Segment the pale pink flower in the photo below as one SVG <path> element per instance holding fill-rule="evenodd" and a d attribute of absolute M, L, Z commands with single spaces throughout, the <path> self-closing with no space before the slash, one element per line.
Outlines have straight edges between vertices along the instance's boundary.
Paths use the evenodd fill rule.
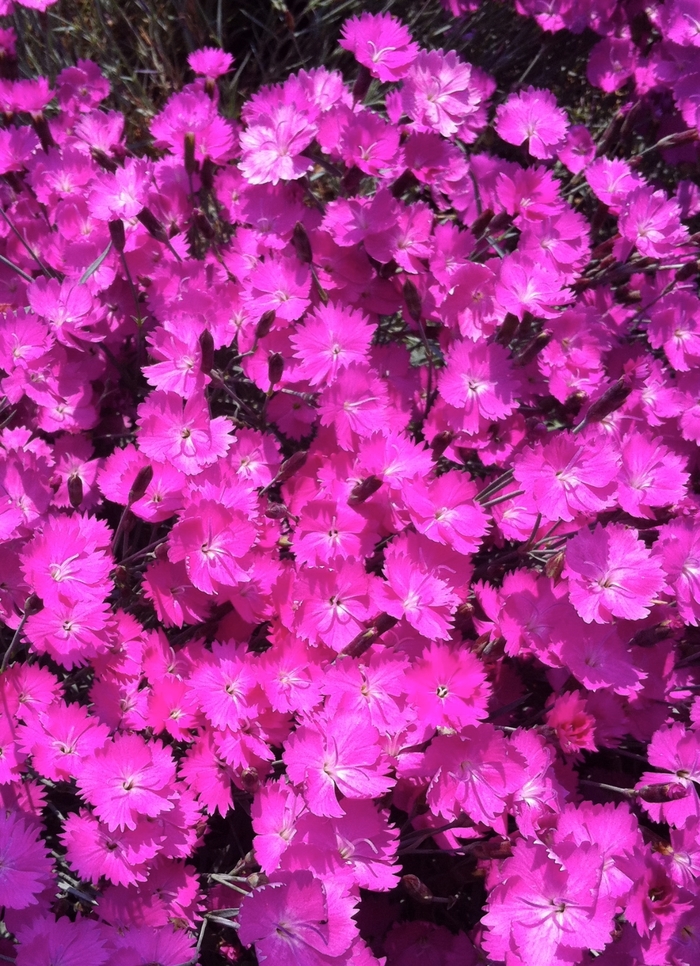
<path fill-rule="evenodd" d="M 344 22 L 339 44 L 354 55 L 357 61 L 368 69 L 371 74 L 383 82 L 397 81 L 403 78 L 419 52 L 418 45 L 412 41 L 410 32 L 397 18 L 387 13 L 375 14 L 365 12 Z"/>
<path fill-rule="evenodd" d="M 547 90 L 534 89 L 532 86 L 518 94 L 511 94 L 504 104 L 498 108 L 495 127 L 498 134 L 506 141 L 512 144 L 519 145 L 527 140 L 529 153 L 538 159 L 552 159 L 563 144 L 568 127 L 565 111 L 557 107 L 555 96 Z"/>

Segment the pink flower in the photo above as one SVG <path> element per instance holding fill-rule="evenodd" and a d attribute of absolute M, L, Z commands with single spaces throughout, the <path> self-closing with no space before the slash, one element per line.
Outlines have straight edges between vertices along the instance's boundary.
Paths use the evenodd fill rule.
<path fill-rule="evenodd" d="M 590 714 L 586 713 L 586 703 L 580 692 L 572 691 L 557 696 L 545 717 L 545 721 L 548 727 L 552 728 L 564 754 L 571 755 L 578 755 L 583 750 L 595 751 L 596 747 L 594 734 L 595 730 L 595 720 Z"/>
<path fill-rule="evenodd" d="M 37 896 L 49 886 L 52 864 L 44 843 L 38 836 L 36 826 L 23 818 L 18 811 L 2 808 L 0 812 L 0 903 L 7 908 L 20 910 L 37 903 Z"/>
<path fill-rule="evenodd" d="M 418 55 L 407 74 L 400 96 L 404 112 L 412 119 L 416 130 L 429 132 L 434 131 L 448 138 L 458 135 L 461 139 L 469 142 L 476 139 L 476 135 L 486 124 L 485 103 L 495 89 L 495 84 L 489 77 L 459 58 L 455 51 L 423 50 Z"/>
<path fill-rule="evenodd" d="M 676 201 L 668 199 L 665 192 L 661 190 L 655 191 L 650 187 L 643 186 L 631 191 L 626 197 L 618 222 L 618 228 L 623 240 L 620 250 L 621 257 L 627 257 L 635 246 L 641 255 L 662 259 L 669 256 L 687 241 L 688 235 L 687 229 L 680 223 L 680 208 Z"/>
<path fill-rule="evenodd" d="M 91 966 L 103 966 L 110 960 L 110 954 L 107 949 L 107 929 L 103 924 L 87 918 L 79 918 L 74 921 L 67 917 L 56 918 L 51 914 L 35 918 L 27 929 L 22 930 L 22 937 L 17 952 L 16 966 L 82 966 L 89 962 Z"/>
<path fill-rule="evenodd" d="M 177 469 L 188 475 L 194 475 L 226 454 L 234 439 L 231 435 L 231 424 L 226 417 L 209 418 L 205 399 L 201 396 L 193 396 L 185 402 L 176 393 L 155 391 L 138 407 L 139 449 L 157 462 L 170 462 Z"/>
<path fill-rule="evenodd" d="M 237 562 L 251 547 L 256 537 L 256 528 L 241 512 L 228 508 L 213 500 L 200 500 L 189 506 L 171 532 L 169 539 L 169 559 L 174 563 L 185 560 L 188 577 L 196 588 L 208 594 L 217 593 L 220 586 L 233 586 L 248 579 L 247 571 Z"/>
<path fill-rule="evenodd" d="M 300 379 L 307 379 L 313 387 L 321 383 L 332 383 L 340 370 L 352 364 L 365 362 L 374 331 L 367 316 L 363 313 L 333 302 L 318 307 L 307 319 L 304 325 L 297 328 L 291 339 L 295 356 L 301 361 L 296 373 Z"/>
<path fill-rule="evenodd" d="M 188 55 L 188 64 L 195 73 L 208 79 L 214 80 L 230 71 L 233 65 L 234 59 L 232 55 L 220 49 L 211 47 L 202 47 Z"/>
<path fill-rule="evenodd" d="M 536 89 L 531 86 L 527 90 L 509 96 L 505 103 L 498 108 L 495 127 L 498 134 L 508 143 L 519 145 L 527 140 L 530 154 L 539 159 L 552 159 L 564 142 L 568 126 L 565 112 L 557 106 L 555 96 L 547 90 Z"/>
<path fill-rule="evenodd" d="M 364 717 L 345 715 L 332 718 L 319 718 L 299 727 L 289 738 L 283 756 L 289 777 L 294 783 L 303 787 L 303 795 L 312 814 L 322 816 L 342 816 L 344 811 L 336 793 L 352 799 L 374 798 L 382 795 L 392 787 L 393 781 L 384 775 L 384 759 L 378 741 L 379 735 Z"/>
<path fill-rule="evenodd" d="M 483 666 L 476 656 L 464 649 L 455 649 L 445 644 L 433 643 L 423 651 L 421 659 L 415 662 L 406 675 L 406 692 L 409 703 L 415 708 L 420 722 L 431 727 L 459 730 L 466 726 L 475 724 L 486 717 L 486 710 L 491 691 Z"/>
<path fill-rule="evenodd" d="M 637 49 L 631 40 L 625 38 L 605 37 L 595 45 L 590 54 L 587 69 L 587 78 L 590 83 L 601 88 L 604 92 L 609 93 L 620 89 L 634 73 L 638 57 Z"/>
<path fill-rule="evenodd" d="M 105 745 L 109 737 L 109 730 L 81 705 L 55 702 L 43 712 L 29 718 L 26 724 L 19 728 L 18 737 L 20 745 L 27 753 L 32 755 L 33 766 L 40 775 L 52 781 L 67 781 L 81 773 L 83 761 Z"/>
<path fill-rule="evenodd" d="M 405 617 L 409 624 L 425 637 L 432 640 L 448 640 L 451 632 L 451 617 L 461 602 L 453 584 L 460 582 L 451 578 L 455 571 L 446 564 L 449 557 L 441 558 L 442 548 L 432 543 L 425 537 L 409 533 L 393 541 L 386 554 L 384 570 L 386 581 L 379 590 L 381 605 L 391 615 L 398 618 Z M 463 558 L 457 557 L 460 562 L 460 580 L 467 579 L 468 570 L 462 564 Z"/>
<path fill-rule="evenodd" d="M 85 516 L 57 516 L 48 517 L 41 533 L 37 533 L 26 546 L 22 556 L 22 568 L 27 581 L 46 606 L 54 605 L 64 606 L 66 602 L 91 602 L 105 598 L 111 587 L 108 577 L 113 565 L 105 552 L 110 543 L 109 530 L 104 522 Z"/>
<path fill-rule="evenodd" d="M 279 966 L 329 966 L 333 962 L 348 962 L 344 954 L 350 947 L 358 932 L 352 917 L 357 900 L 333 885 L 332 880 L 324 883 L 307 871 L 298 871 L 292 873 L 278 874 L 273 882 L 255 890 L 242 901 L 240 908 L 238 937 L 245 946 L 255 945 L 258 956 Z"/>
<path fill-rule="evenodd" d="M 532 498 L 538 510 L 545 519 L 553 522 L 558 520 L 573 521 L 578 514 L 592 515 L 613 505 L 619 458 L 612 444 L 603 436 L 585 440 L 560 431 L 545 443 L 540 442 L 522 452 L 514 461 L 513 471 L 515 478 Z"/>
<path fill-rule="evenodd" d="M 340 46 L 351 52 L 359 63 L 368 68 L 371 74 L 383 82 L 397 81 L 402 79 L 420 51 L 418 45 L 412 41 L 410 32 L 397 18 L 387 13 L 375 14 L 365 12 L 344 22 L 339 42 Z"/>
<path fill-rule="evenodd" d="M 292 104 L 283 104 L 270 109 L 269 113 L 264 114 L 240 134 L 242 153 L 239 168 L 250 184 L 276 184 L 281 180 L 294 180 L 303 176 L 313 165 L 313 161 L 302 153 L 312 142 L 317 132 L 317 125 L 311 122 L 307 113 Z"/>
<path fill-rule="evenodd" d="M 677 519 L 659 529 L 659 538 L 653 549 L 654 556 L 660 558 L 667 581 L 675 598 L 679 613 L 683 621 L 696 627 L 700 622 L 700 527 L 694 522 Z"/>
<path fill-rule="evenodd" d="M 569 580 L 569 595 L 571 602 L 584 621 L 603 623 L 612 621 L 614 617 L 632 620 L 645 618 L 658 595 L 666 589 L 661 561 L 647 550 L 641 540 L 637 539 L 637 531 L 620 524 L 611 524 L 605 527 L 598 524 L 593 531 L 583 529 L 569 541 L 566 551 L 566 563 L 563 575 Z"/>
<path fill-rule="evenodd" d="M 499 277 L 495 287 L 495 293 L 497 301 L 505 312 L 510 312 L 521 321 L 526 311 L 537 317 L 546 319 L 557 318 L 561 306 L 573 300 L 573 294 L 564 288 L 566 280 L 550 260 L 534 260 L 531 253 L 517 251 L 507 255 L 501 260 Z"/>
<path fill-rule="evenodd" d="M 663 445 L 659 437 L 653 438 L 641 433 L 629 433 L 624 438 L 621 449 L 622 461 L 618 477 L 618 499 L 621 507 L 631 515 L 651 519 L 655 518 L 653 508 L 677 504 L 685 497 L 689 477 L 685 469 L 688 461 Z"/>
<path fill-rule="evenodd" d="M 495 421 L 502 419 L 516 408 L 516 393 L 518 385 L 508 361 L 506 349 L 498 345 L 455 340 L 447 355 L 446 368 L 440 373 L 439 392 L 446 402 L 462 410 L 463 427 L 465 432 L 473 434 L 479 430 L 482 420 Z"/>
<path fill-rule="evenodd" d="M 256 859 L 265 873 L 271 876 L 279 867 L 281 857 L 293 840 L 296 833 L 295 825 L 299 816 L 306 808 L 303 798 L 291 788 L 281 783 L 264 784 L 256 794 L 251 809 L 253 829 L 256 834 L 254 845 Z"/>
<path fill-rule="evenodd" d="M 311 284 L 311 277 L 307 266 L 294 257 L 269 258 L 258 263 L 248 276 L 244 299 L 247 307 L 255 319 L 260 319 L 265 312 L 274 311 L 278 320 L 295 321 L 301 317 L 310 304 L 309 296 Z"/>
<path fill-rule="evenodd" d="M 254 716 L 258 710 L 258 698 L 255 692 L 256 676 L 254 668 L 245 658 L 244 653 L 231 646 L 216 644 L 212 654 L 204 651 L 204 659 L 190 674 L 188 685 L 197 704 L 214 728 L 236 730 L 246 718 Z"/>
<path fill-rule="evenodd" d="M 510 950 L 516 947 L 524 964 L 546 963 L 555 966 L 582 960 L 586 949 L 602 950 L 611 938 L 615 908 L 615 899 L 599 895 L 602 857 L 595 845 L 570 846 L 555 855 L 551 854 L 544 845 L 522 840 L 515 845 L 513 856 L 503 863 L 497 884 L 489 895 L 487 912 L 482 921 L 488 930 L 484 940 L 484 948 L 494 960 L 511 960 Z"/>
<path fill-rule="evenodd" d="M 643 773 L 636 787 L 664 785 L 680 791 L 682 797 L 671 795 L 667 796 L 670 800 L 659 803 L 646 801 L 646 795 L 642 799 L 642 805 L 654 821 L 667 823 L 673 826 L 684 827 L 689 818 L 700 818 L 700 800 L 696 787 L 700 780 L 700 740 L 696 731 L 687 729 L 681 722 L 661 727 L 655 732 L 649 745 L 647 755 L 649 763 L 656 770 Z"/>
<path fill-rule="evenodd" d="M 173 802 L 168 796 L 174 792 L 175 764 L 170 750 L 157 741 L 147 742 L 137 734 L 116 735 L 110 744 L 94 751 L 93 756 L 85 761 L 78 779 L 78 788 L 88 802 L 92 804 L 98 818 L 105 823 L 109 831 L 120 829 L 136 829 L 138 816 L 154 817 L 173 808 Z"/>
<path fill-rule="evenodd" d="M 339 653 L 360 633 L 365 629 L 365 621 L 378 613 L 379 605 L 373 598 L 377 593 L 371 593 L 378 583 L 378 579 L 367 574 L 361 564 L 351 559 L 339 563 L 336 569 L 322 568 L 303 570 L 295 589 L 299 604 L 294 623 L 294 628 L 300 637 L 316 643 L 320 640 Z"/>
<path fill-rule="evenodd" d="M 158 832 L 150 823 L 140 822 L 134 830 L 109 831 L 106 825 L 98 821 L 84 809 L 78 814 L 72 813 L 65 820 L 61 840 L 65 848 L 68 861 L 82 878 L 97 884 L 103 876 L 115 885 L 129 885 L 147 880 L 150 862 L 162 848 Z"/>

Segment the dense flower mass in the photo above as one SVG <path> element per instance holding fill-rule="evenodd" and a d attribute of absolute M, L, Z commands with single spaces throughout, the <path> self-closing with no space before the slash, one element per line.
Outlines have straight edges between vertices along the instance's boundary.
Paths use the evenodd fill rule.
<path fill-rule="evenodd" d="M 277 966 L 585 966 L 695 966 L 700 960 L 700 339 L 698 150 L 700 9 L 694 0 L 647 4 L 516 0 L 515 8 L 548 32 L 590 33 L 587 79 L 620 107 L 607 129 L 588 125 L 543 83 L 503 82 L 450 48 L 461 27 L 445 18 L 444 49 L 427 49 L 394 14 L 363 12 L 345 21 L 339 40 L 348 75 L 319 66 L 256 91 L 235 112 L 224 96 L 235 58 L 214 46 L 189 53 L 190 82 L 163 99 L 143 152 L 126 136 L 128 118 L 104 106 L 110 86 L 96 64 L 82 60 L 49 79 L 16 78 L 16 35 L 0 29 L 0 835 L 1 959 L 23 966 L 206 966 L 273 961 Z M 475 13 L 477 0 L 443 0 L 453 17 Z M 16 0 L 44 12 L 51 0 Z"/>

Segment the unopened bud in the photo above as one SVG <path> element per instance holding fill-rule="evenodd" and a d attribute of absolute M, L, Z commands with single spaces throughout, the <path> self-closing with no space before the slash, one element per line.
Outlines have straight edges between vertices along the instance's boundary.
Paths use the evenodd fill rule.
<path fill-rule="evenodd" d="M 207 191 L 212 191 L 214 184 L 215 165 L 211 158 L 206 157 L 201 165 L 200 178 L 203 188 Z"/>
<path fill-rule="evenodd" d="M 520 366 L 525 366 L 535 359 L 540 352 L 547 346 L 552 339 L 552 334 L 548 332 L 544 331 L 536 336 L 525 348 L 519 356 L 516 363 Z"/>
<path fill-rule="evenodd" d="M 431 446 L 433 458 L 437 460 L 441 456 L 442 456 L 454 438 L 454 434 L 450 431 L 444 431 L 439 433 L 433 438 Z"/>
<path fill-rule="evenodd" d="M 43 602 L 34 592 L 26 598 L 23 611 L 24 615 L 31 616 L 37 613 L 43 609 Z"/>
<path fill-rule="evenodd" d="M 636 796 L 649 803 L 661 804 L 680 800 L 686 798 L 689 793 L 689 788 L 680 782 L 668 782 L 661 784 L 655 784 L 642 786 L 635 789 Z"/>
<path fill-rule="evenodd" d="M 209 220 L 203 211 L 199 210 L 195 210 L 193 219 L 195 227 L 202 237 L 208 240 L 212 240 L 215 236 L 214 230 Z"/>
<path fill-rule="evenodd" d="M 292 236 L 292 244 L 300 261 L 309 265 L 312 261 L 312 250 L 309 238 L 305 228 L 301 222 L 297 222 L 294 228 Z"/>
<path fill-rule="evenodd" d="M 153 467 L 150 464 L 140 469 L 135 478 L 128 495 L 128 504 L 129 506 L 143 497 L 154 475 Z"/>
<path fill-rule="evenodd" d="M 420 322 L 422 314 L 422 303 L 420 295 L 416 286 L 411 280 L 406 280 L 403 285 L 403 295 L 410 316 L 416 323 Z"/>
<path fill-rule="evenodd" d="M 288 480 L 302 468 L 306 461 L 308 456 L 308 452 L 304 450 L 300 450 L 295 453 L 288 459 L 283 462 L 278 473 L 275 478 L 275 483 L 282 483 Z"/>
<path fill-rule="evenodd" d="M 284 358 L 280 353 L 276 352 L 270 355 L 268 359 L 268 377 L 271 387 L 277 385 L 281 380 L 284 370 Z"/>
<path fill-rule="evenodd" d="M 517 330 L 519 323 L 518 317 L 511 313 L 507 313 L 502 324 L 499 328 L 496 337 L 496 342 L 506 347 L 512 340 Z"/>
<path fill-rule="evenodd" d="M 471 230 L 475 237 L 480 237 L 489 225 L 494 216 L 494 211 L 488 207 L 478 216 L 471 226 Z"/>
<path fill-rule="evenodd" d="M 256 340 L 264 338 L 268 335 L 276 317 L 274 310 L 268 310 L 261 317 L 256 327 L 255 334 L 255 338 Z"/>
<path fill-rule="evenodd" d="M 372 76 L 368 68 L 360 64 L 358 75 L 352 90 L 353 98 L 356 102 L 363 100 L 369 89 L 372 80 Z"/>
<path fill-rule="evenodd" d="M 592 423 L 599 422 L 621 407 L 632 391 L 632 387 L 621 378 L 604 392 L 602 396 L 592 404 L 586 416 L 586 423 Z"/>
<path fill-rule="evenodd" d="M 125 243 L 125 233 L 124 224 L 121 219 L 116 219 L 109 222 L 109 231 L 111 240 L 114 247 L 117 252 L 121 253 L 124 251 Z"/>
<path fill-rule="evenodd" d="M 564 553 L 560 552 L 551 557 L 547 562 L 545 566 L 545 572 L 546 576 L 555 582 L 559 580 L 563 571 L 565 563 Z"/>
<path fill-rule="evenodd" d="M 81 477 L 77 474 L 73 474 L 68 478 L 67 487 L 70 505 L 75 509 L 79 508 L 83 501 L 83 485 Z"/>
<path fill-rule="evenodd" d="M 200 371 L 207 375 L 210 374 L 214 364 L 214 341 L 211 333 L 208 329 L 204 329 L 198 338 L 201 354 Z"/>
<path fill-rule="evenodd" d="M 426 904 L 430 904 L 434 898 L 433 894 L 427 886 L 416 876 L 411 874 L 403 875 L 401 880 L 404 887 L 410 896 L 417 901 Z"/>
<path fill-rule="evenodd" d="M 143 225 L 152 237 L 161 242 L 167 244 L 169 240 L 164 226 L 154 214 L 146 206 L 137 214 L 137 218 Z"/>
<path fill-rule="evenodd" d="M 348 505 L 353 506 L 363 503 L 379 490 L 382 485 L 383 481 L 375 475 L 371 475 L 354 486 L 348 498 Z"/>
<path fill-rule="evenodd" d="M 700 261 L 694 261 L 684 264 L 676 273 L 675 277 L 677 282 L 685 281 L 697 274 L 700 269 Z"/>
<path fill-rule="evenodd" d="M 195 136 L 193 132 L 187 132 L 184 137 L 184 162 L 186 173 L 190 176 L 198 172 L 198 164 L 195 157 Z"/>
<path fill-rule="evenodd" d="M 91 150 L 92 157 L 99 166 L 110 173 L 115 173 L 118 169 L 119 165 L 101 149 L 93 147 Z"/>

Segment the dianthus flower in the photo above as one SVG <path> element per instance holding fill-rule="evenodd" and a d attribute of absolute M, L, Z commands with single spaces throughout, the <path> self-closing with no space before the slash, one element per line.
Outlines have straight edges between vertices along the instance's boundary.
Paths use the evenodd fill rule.
<path fill-rule="evenodd" d="M 22 931 L 20 944 L 17 948 L 16 966 L 81 966 L 89 961 L 90 966 L 104 966 L 111 957 L 106 947 L 108 931 L 104 924 L 87 918 L 78 918 L 74 921 L 65 916 L 58 919 L 51 913 L 34 918 L 29 926 Z"/>
<path fill-rule="evenodd" d="M 167 148 L 177 157 L 184 160 L 186 140 L 194 139 L 194 154 L 197 161 L 201 162 L 208 158 L 217 163 L 222 163 L 230 159 L 235 143 L 235 133 L 232 123 L 219 116 L 211 99 L 190 91 L 184 91 L 172 95 L 161 112 L 152 119 L 150 129 L 156 147 Z"/>
<path fill-rule="evenodd" d="M 498 108 L 495 127 L 498 134 L 508 143 L 519 145 L 527 140 L 529 153 L 538 159 L 552 159 L 563 144 L 568 126 L 565 112 L 557 106 L 555 97 L 551 92 L 530 87 L 526 90 L 509 96 L 505 103 Z"/>
<path fill-rule="evenodd" d="M 684 498 L 689 477 L 685 469 L 688 461 L 664 445 L 659 437 L 650 439 L 648 435 L 640 433 L 625 434 L 621 449 L 622 460 L 618 477 L 618 499 L 622 509 L 634 516 L 654 519 L 654 507 L 662 507 L 677 504 Z"/>
<path fill-rule="evenodd" d="M 686 623 L 696 626 L 700 623 L 700 526 L 695 522 L 678 519 L 659 528 L 659 537 L 653 549 L 654 555 L 660 559 L 669 585 L 674 595 L 680 616 Z"/>
<path fill-rule="evenodd" d="M 343 25 L 339 42 L 340 46 L 352 53 L 358 62 L 368 69 L 373 76 L 384 82 L 400 81 L 420 52 L 418 45 L 412 41 L 410 32 L 397 18 L 387 13 L 375 14 L 365 12 L 346 21 Z"/>
<path fill-rule="evenodd" d="M 0 812 L 0 903 L 6 908 L 20 910 L 37 903 L 37 896 L 49 885 L 52 863 L 43 842 L 38 836 L 36 827 L 28 822 L 18 811 L 2 808 Z"/>
<path fill-rule="evenodd" d="M 168 796 L 174 792 L 175 766 L 171 750 L 158 741 L 152 740 L 147 742 L 138 734 L 124 734 L 115 736 L 110 744 L 93 752 L 93 756 L 85 760 L 77 781 L 80 792 L 94 808 L 95 813 L 110 831 L 136 828 L 139 815 L 153 817 L 173 808 L 174 803 Z"/>
<path fill-rule="evenodd" d="M 226 454 L 233 440 L 230 421 L 225 417 L 209 418 L 205 399 L 199 395 L 193 396 L 186 402 L 174 392 L 153 391 L 138 408 L 139 448 L 148 456 L 158 462 L 170 462 L 176 468 L 188 475 L 194 475 Z"/>
<path fill-rule="evenodd" d="M 634 246 L 641 255 L 656 258 L 662 258 L 670 256 L 688 240 L 688 230 L 680 223 L 680 208 L 676 201 L 668 199 L 664 190 L 654 191 L 652 187 L 643 186 L 631 191 L 627 196 L 618 221 L 618 228 L 623 240 L 620 253 L 624 257 L 628 256 Z"/>
<path fill-rule="evenodd" d="M 296 373 L 300 378 L 307 379 L 313 387 L 321 383 L 332 383 L 339 371 L 354 362 L 362 363 L 366 358 L 374 331 L 366 315 L 361 312 L 345 307 L 338 303 L 331 302 L 318 307 L 307 319 L 304 325 L 297 328 L 291 339 L 295 356 L 301 361 Z"/>
<path fill-rule="evenodd" d="M 586 949 L 602 950 L 611 938 L 615 908 L 615 899 L 599 895 L 602 857 L 596 845 L 569 846 L 563 854 L 552 855 L 544 845 L 521 839 L 515 846 L 513 856 L 503 863 L 499 879 L 488 900 L 488 910 L 482 921 L 488 930 L 484 940 L 484 948 L 494 960 L 517 963 L 510 951 L 518 950 L 518 959 L 529 966 L 546 962 L 550 966 L 560 966 L 581 960 Z"/>
<path fill-rule="evenodd" d="M 670 791 L 678 790 L 680 795 L 662 795 L 662 802 L 646 801 L 648 796 L 644 796 L 641 803 L 654 821 L 667 823 L 673 826 L 684 827 L 689 818 L 700 818 L 700 798 L 697 791 L 697 785 L 700 781 L 700 740 L 697 732 L 686 728 L 681 722 L 662 726 L 654 734 L 648 748 L 647 755 L 649 763 L 656 771 L 643 772 L 637 787 L 661 785 L 668 786 Z"/>
<path fill-rule="evenodd" d="M 307 113 L 292 104 L 282 104 L 269 110 L 241 133 L 240 138 L 242 153 L 239 168 L 250 184 L 276 184 L 282 180 L 287 181 L 302 177 L 313 165 L 313 160 L 302 153 L 312 142 L 317 132 L 317 125 L 311 121 Z"/>
<path fill-rule="evenodd" d="M 552 729 L 565 755 L 577 755 L 584 750 L 595 751 L 595 719 L 587 713 L 585 699 L 580 692 L 572 691 L 557 696 L 545 717 L 545 723 Z"/>
<path fill-rule="evenodd" d="M 571 602 L 585 622 L 609 623 L 615 617 L 631 620 L 639 620 L 646 617 L 657 596 L 666 589 L 661 561 L 650 553 L 637 537 L 637 531 L 620 524 L 611 524 L 605 527 L 598 524 L 593 531 L 586 529 L 576 534 L 567 545 L 564 575 L 569 581 L 569 594 Z"/>
<path fill-rule="evenodd" d="M 65 601 L 90 602 L 106 598 L 111 586 L 107 577 L 113 565 L 106 552 L 110 542 L 110 532 L 104 522 L 85 516 L 56 515 L 48 518 L 41 532 L 36 534 L 26 546 L 22 555 L 22 569 L 28 583 L 46 606 L 57 605 L 62 606 Z"/>
<path fill-rule="evenodd" d="M 516 408 L 516 393 L 518 385 L 509 363 L 506 350 L 499 345 L 455 340 L 447 355 L 445 369 L 440 373 L 439 386 L 440 394 L 447 403 L 462 410 L 463 427 L 465 432 L 472 434 L 478 432 L 482 420 L 495 421 L 502 419 Z"/>
<path fill-rule="evenodd" d="M 329 966 L 334 962 L 349 961 L 344 955 L 358 935 L 356 926 L 352 917 L 357 900 L 331 879 L 323 882 L 307 870 L 275 875 L 275 880 L 246 896 L 240 907 L 238 938 L 246 947 L 254 944 L 259 958 L 272 961 L 278 966 L 295 966 L 302 963 L 306 966 Z"/>
<path fill-rule="evenodd" d="M 290 780 L 302 788 L 302 793 L 311 813 L 320 816 L 341 816 L 345 813 L 337 793 L 352 799 L 370 799 L 382 795 L 392 787 L 393 781 L 385 775 L 385 763 L 376 729 L 361 715 L 344 715 L 331 718 L 317 718 L 297 728 L 287 742 L 283 756 Z"/>
<path fill-rule="evenodd" d="M 188 63 L 191 69 L 198 75 L 214 80 L 230 71 L 233 65 L 234 59 L 232 55 L 218 48 L 202 47 L 188 55 Z"/>
<path fill-rule="evenodd" d="M 84 809 L 79 813 L 72 813 L 66 818 L 60 839 L 65 848 L 67 860 L 82 878 L 97 884 L 103 876 L 113 884 L 126 886 L 147 880 L 151 860 L 161 851 L 160 837 L 155 827 L 150 822 L 140 822 L 134 830 L 111 831 Z"/>
<path fill-rule="evenodd" d="M 424 650 L 420 660 L 414 662 L 406 677 L 406 693 L 408 702 L 415 708 L 419 721 L 428 726 L 459 731 L 466 726 L 475 724 L 486 717 L 486 709 L 491 690 L 481 663 L 475 655 L 463 649 L 455 649 L 446 644 L 433 643 Z"/>
<path fill-rule="evenodd" d="M 619 459 L 614 447 L 605 436 L 584 440 L 560 431 L 545 443 L 538 442 L 532 448 L 524 449 L 514 462 L 513 471 L 515 479 L 532 498 L 543 518 L 553 522 L 558 520 L 571 521 L 579 514 L 593 515 L 613 505 Z"/>
<path fill-rule="evenodd" d="M 174 563 L 185 560 L 189 579 L 196 588 L 208 594 L 216 593 L 220 585 L 235 586 L 240 580 L 247 580 L 247 574 L 237 561 L 251 548 L 256 536 L 256 527 L 240 512 L 228 508 L 213 500 L 198 500 L 189 506 L 171 532 L 169 540 L 169 559 Z"/>
<path fill-rule="evenodd" d="M 495 89 L 495 84 L 488 76 L 459 58 L 455 51 L 423 50 L 419 54 L 409 70 L 400 94 L 403 110 L 412 119 L 415 130 L 436 133 L 448 138 L 456 135 L 468 142 L 475 140 L 478 132 L 486 124 L 485 103 Z"/>
<path fill-rule="evenodd" d="M 27 723 L 18 729 L 18 739 L 21 747 L 32 756 L 33 766 L 41 776 L 52 781 L 66 781 L 80 773 L 83 761 L 105 745 L 109 737 L 109 730 L 81 705 L 55 702 L 44 711 L 28 718 Z"/>
<path fill-rule="evenodd" d="M 557 318 L 561 306 L 573 300 L 573 293 L 565 289 L 565 276 L 550 262 L 533 260 L 532 253 L 516 251 L 505 256 L 500 263 L 500 272 L 495 288 L 496 299 L 505 312 L 510 312 L 521 321 L 526 311 L 537 317 L 546 319 Z"/>

